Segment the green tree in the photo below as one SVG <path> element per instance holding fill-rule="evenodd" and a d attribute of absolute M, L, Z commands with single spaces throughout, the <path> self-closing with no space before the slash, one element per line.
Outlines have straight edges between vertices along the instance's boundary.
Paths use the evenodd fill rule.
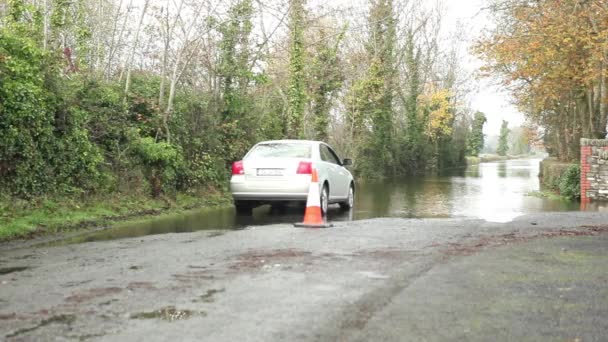
<path fill-rule="evenodd" d="M 503 119 L 500 131 L 499 139 L 498 143 L 497 152 L 499 155 L 504 156 L 506 155 L 509 149 L 508 142 L 509 133 L 510 131 L 508 127 L 508 122 L 504 120 Z"/>
<path fill-rule="evenodd" d="M 470 156 L 478 156 L 484 146 L 484 139 L 483 128 L 487 120 L 485 114 L 481 112 L 477 111 L 474 115 L 473 122 L 472 122 L 470 135 L 468 136 L 467 143 L 467 154 Z"/>
<path fill-rule="evenodd" d="M 344 37 L 345 29 L 340 33 L 335 41 L 332 41 L 329 33 L 325 27 L 321 27 L 318 31 L 318 36 L 314 37 L 317 43 L 311 57 L 311 64 L 309 77 L 311 105 L 311 112 L 314 118 L 314 136 L 316 140 L 327 141 L 329 136 L 328 132 L 330 119 L 330 111 L 333 97 L 342 86 L 344 79 L 344 75 L 339 56 L 339 46 Z"/>
<path fill-rule="evenodd" d="M 302 125 L 306 99 L 305 78 L 304 69 L 305 61 L 304 40 L 305 0 L 290 0 L 289 17 L 290 42 L 289 57 L 289 75 L 288 106 L 286 132 L 287 138 L 299 138 L 303 136 L 303 130 Z"/>
<path fill-rule="evenodd" d="M 250 64 L 250 36 L 252 28 L 252 22 L 253 8 L 251 0 L 241 0 L 234 4 L 229 11 L 229 19 L 220 26 L 220 32 L 222 36 L 220 43 L 220 50 L 221 56 L 219 72 L 223 89 L 221 109 L 221 114 L 223 141 L 226 147 L 226 160 L 232 161 L 241 157 L 253 141 L 256 133 L 251 130 L 251 115 L 253 101 L 250 95 L 250 88 L 253 77 Z"/>
<path fill-rule="evenodd" d="M 523 127 L 519 126 L 511 129 L 509 136 L 510 153 L 516 155 L 522 155 L 530 153 L 531 148 L 530 143 L 530 131 L 527 127 Z"/>
<path fill-rule="evenodd" d="M 368 20 L 368 24 L 370 32 L 365 47 L 370 60 L 370 65 L 365 78 L 356 85 L 357 104 L 354 109 L 360 123 L 369 122 L 371 131 L 363 137 L 360 149 L 357 155 L 360 173 L 364 177 L 383 177 L 394 173 L 393 140 L 393 101 L 395 90 L 395 74 L 396 70 L 395 55 L 396 33 L 396 20 L 392 0 L 371 1 L 371 8 Z"/>
<path fill-rule="evenodd" d="M 399 169 L 399 172 L 411 174 L 419 173 L 425 169 L 426 159 L 426 155 L 431 152 L 427 147 L 423 119 L 420 115 L 419 102 L 419 98 L 422 94 L 422 78 L 421 74 L 422 64 L 420 51 L 416 46 L 413 32 L 409 29 L 406 34 L 406 38 L 404 50 L 404 64 L 407 75 L 405 83 L 399 90 L 403 104 L 399 114 L 402 116 L 403 123 L 401 129 L 401 133 L 397 137 L 395 153 Z"/>

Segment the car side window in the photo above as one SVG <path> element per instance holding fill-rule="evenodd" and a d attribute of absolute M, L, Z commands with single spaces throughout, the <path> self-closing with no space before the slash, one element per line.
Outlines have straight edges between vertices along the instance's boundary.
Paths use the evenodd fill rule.
<path fill-rule="evenodd" d="M 321 145 L 320 147 L 321 155 L 321 159 L 324 161 L 335 164 L 340 165 L 342 164 L 339 161 L 339 160 L 335 154 L 329 147 L 325 145 Z"/>
<path fill-rule="evenodd" d="M 335 162 L 336 164 L 341 165 L 342 165 L 340 159 L 332 148 L 328 147 L 327 147 L 330 154 L 332 158 Z"/>
<path fill-rule="evenodd" d="M 324 145 L 319 145 L 320 156 L 322 161 L 329 162 L 330 162 L 329 156 Z"/>

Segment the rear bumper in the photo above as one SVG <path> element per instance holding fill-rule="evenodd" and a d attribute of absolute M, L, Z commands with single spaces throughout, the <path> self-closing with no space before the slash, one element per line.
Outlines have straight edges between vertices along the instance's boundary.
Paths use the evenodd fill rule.
<path fill-rule="evenodd" d="M 308 193 L 301 194 L 303 193 L 259 193 L 233 192 L 233 198 L 236 200 L 264 201 L 306 201 Z"/>
<path fill-rule="evenodd" d="M 278 180 L 274 181 L 270 179 L 266 181 L 256 181 L 248 180 L 243 176 L 235 176 L 231 180 L 230 187 L 231 192 L 235 200 L 268 201 L 306 201 L 308 195 L 310 184 L 310 177 L 295 177 L 284 180 Z"/>

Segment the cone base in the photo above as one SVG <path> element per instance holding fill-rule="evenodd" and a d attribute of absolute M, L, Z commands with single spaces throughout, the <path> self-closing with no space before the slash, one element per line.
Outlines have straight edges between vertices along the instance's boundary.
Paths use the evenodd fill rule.
<path fill-rule="evenodd" d="M 320 224 L 316 224 L 298 223 L 294 223 L 294 227 L 301 228 L 328 228 L 333 227 L 333 224 L 329 223 Z"/>

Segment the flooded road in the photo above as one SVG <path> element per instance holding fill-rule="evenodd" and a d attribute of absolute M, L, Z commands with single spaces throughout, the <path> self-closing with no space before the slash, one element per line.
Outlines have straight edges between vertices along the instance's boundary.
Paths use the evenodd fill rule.
<path fill-rule="evenodd" d="M 349 212 L 341 211 L 337 205 L 331 206 L 328 217 L 330 221 L 345 221 L 384 217 L 419 218 L 477 218 L 495 222 L 506 222 L 522 215 L 531 213 L 579 210 L 579 203 L 533 196 L 529 194 L 539 190 L 538 172 L 540 159 L 526 159 L 486 163 L 471 166 L 466 169 L 452 171 L 436 176 L 412 177 L 371 182 L 358 183 L 355 209 Z M 112 229 L 97 232 L 72 239 L 71 243 L 116 239 L 177 232 L 189 232 L 203 230 L 224 230 L 239 229 L 252 225 L 261 225 L 279 223 L 294 223 L 302 220 L 303 208 L 296 206 L 278 209 L 266 205 L 255 209 L 252 216 L 237 216 L 232 208 L 198 211 L 183 215 L 167 217 L 143 223 L 118 226 Z"/>

